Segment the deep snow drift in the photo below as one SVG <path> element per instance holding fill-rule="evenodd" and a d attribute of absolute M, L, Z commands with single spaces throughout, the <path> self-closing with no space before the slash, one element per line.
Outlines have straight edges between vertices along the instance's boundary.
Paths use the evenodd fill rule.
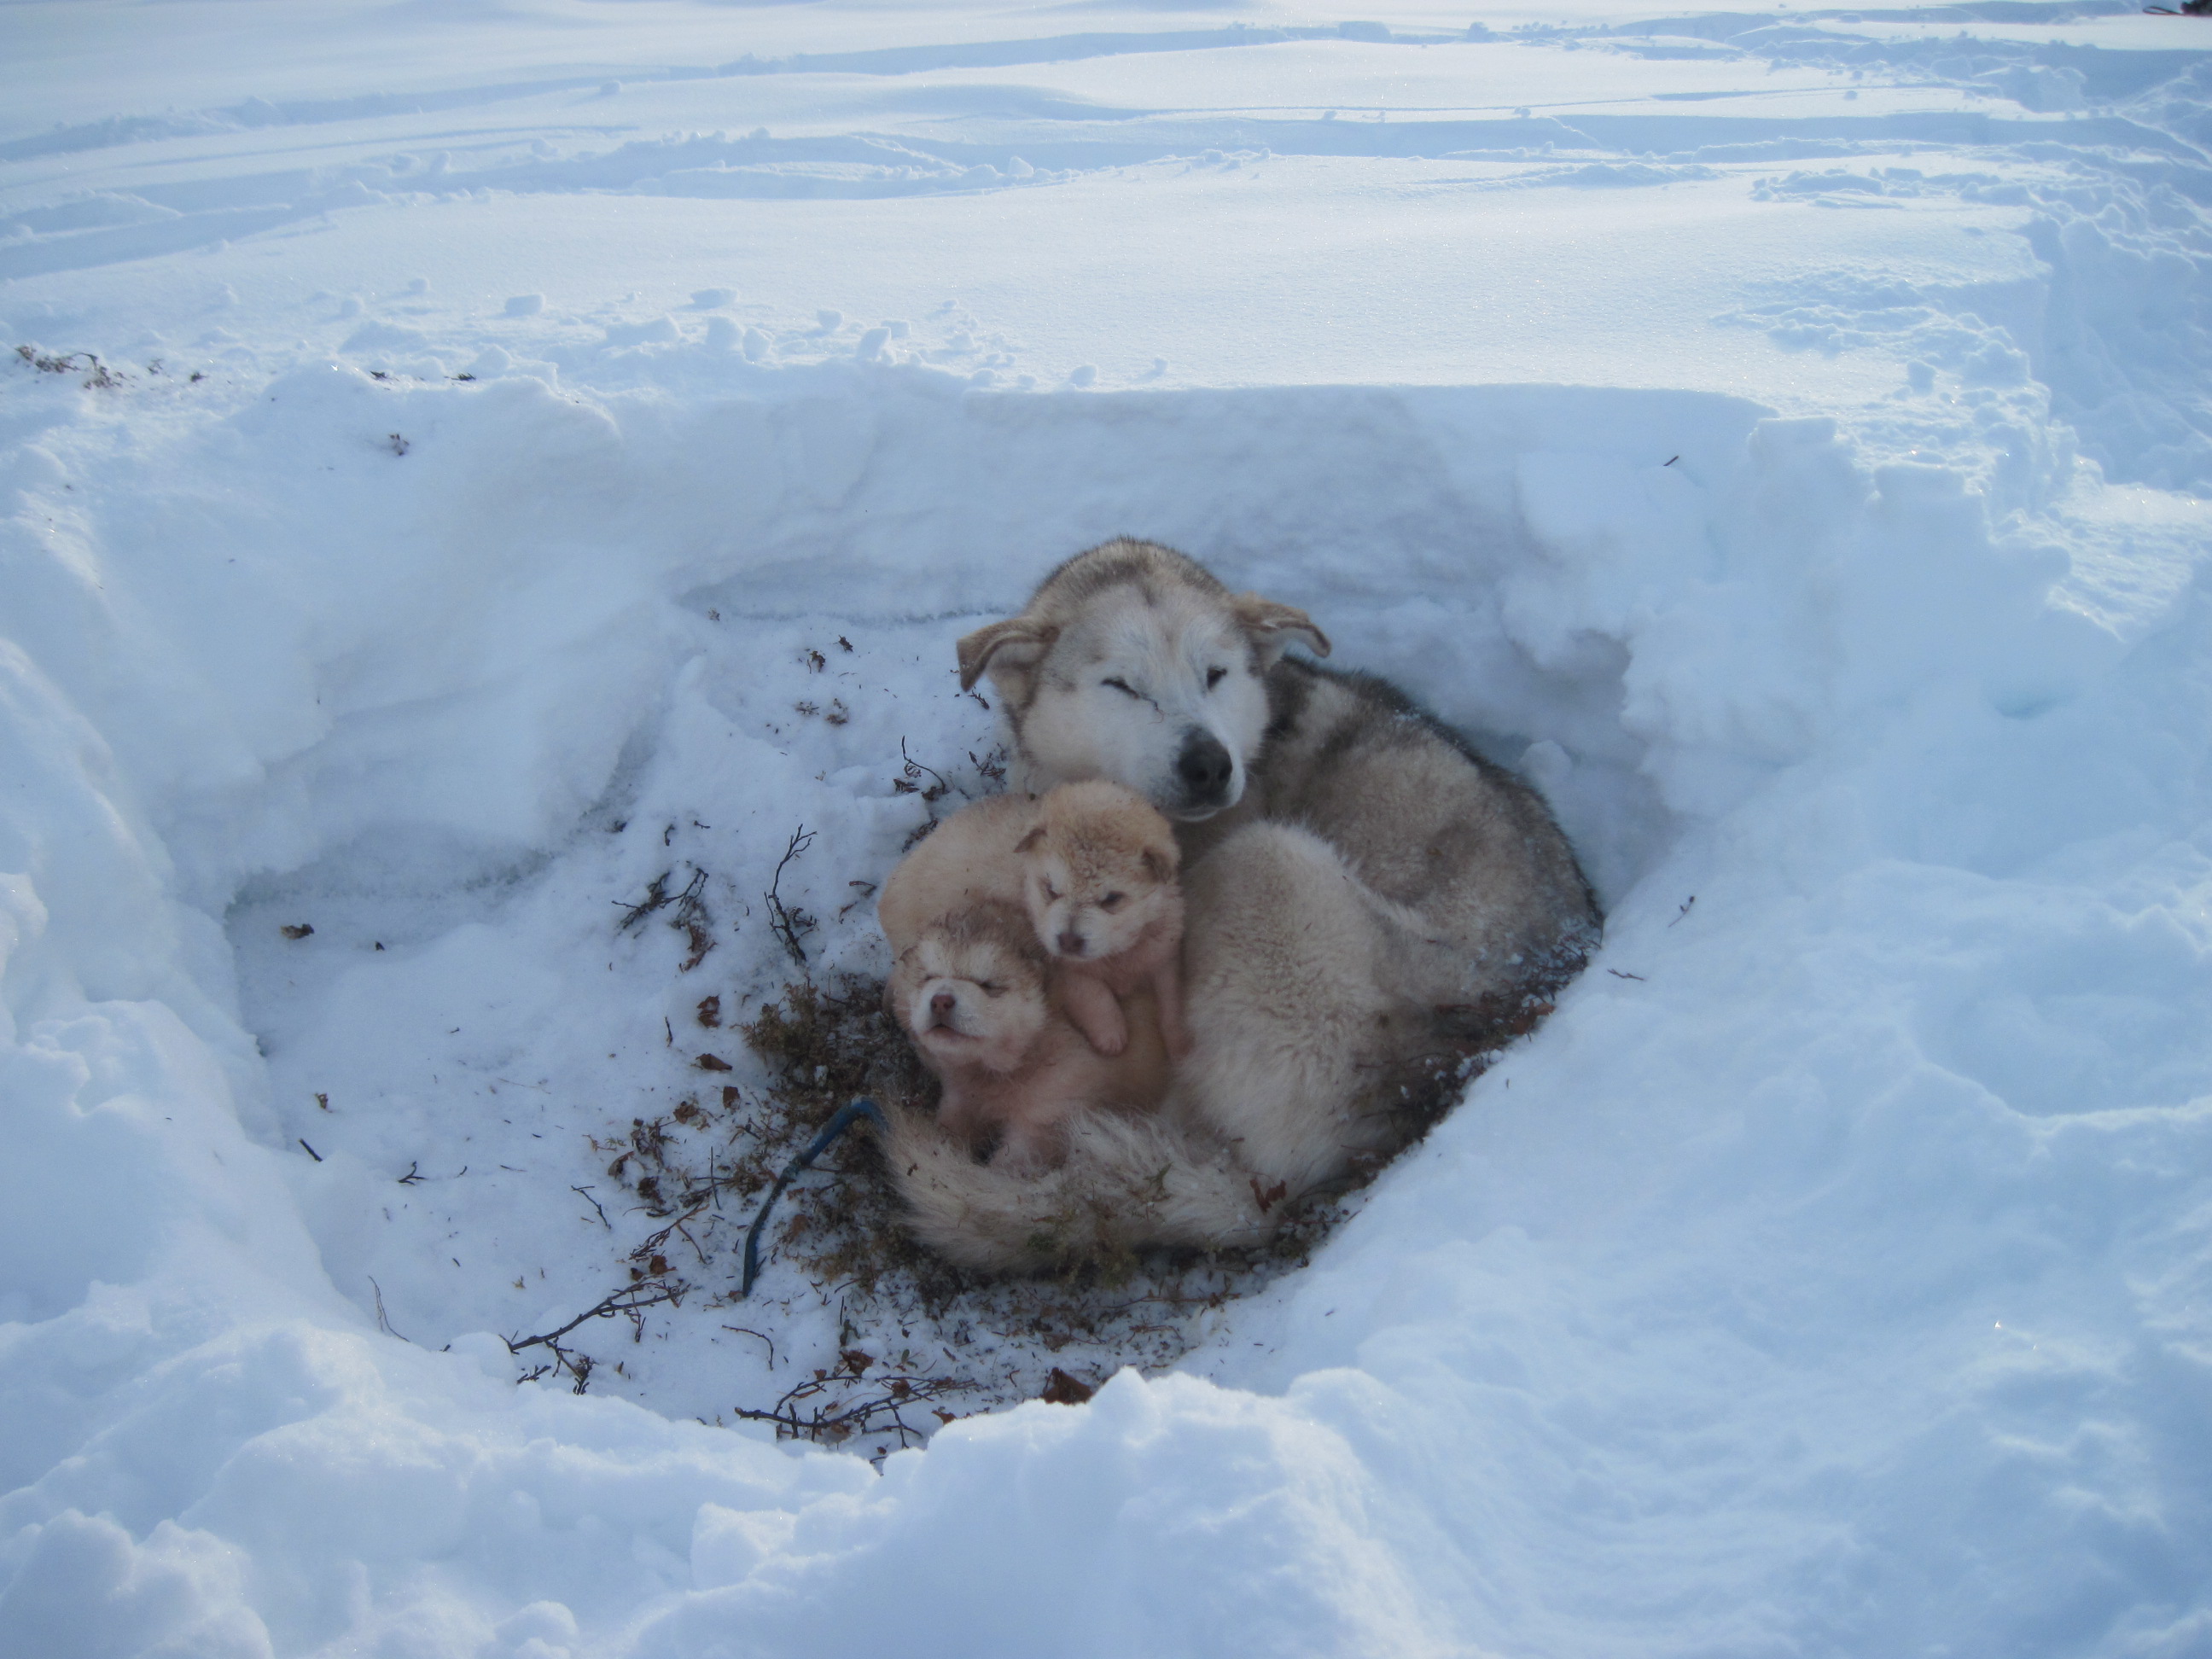
<path fill-rule="evenodd" d="M 260 7 L 8 6 L 0 210 L 0 1655 L 1609 1652 L 2191 1654 L 2212 1650 L 2212 514 L 2210 26 L 2080 6 L 1838 15 L 1403 14 L 1369 25 L 1287 14 L 605 6 Z M 1081 1332 L 1024 1330 L 1018 1294 L 922 1318 L 777 1256 L 751 1303 L 728 1303 L 740 1204 L 662 1239 L 686 1298 L 581 1328 L 589 1393 L 508 1352 L 614 1291 L 672 1211 L 637 1188 L 632 1122 L 661 1121 L 687 1168 L 735 1152 L 761 1072 L 731 1029 L 793 975 L 767 896 L 803 914 L 810 972 L 880 970 L 866 894 L 929 814 L 992 784 L 993 716 L 951 678 L 951 641 L 1077 548 L 1124 531 L 1164 539 L 1322 621 L 1345 663 L 1386 671 L 1546 790 L 1609 908 L 1598 963 L 1302 1265 L 1238 1279 L 1147 1276 Z M 970 1382 L 924 1449 L 799 1450 L 740 1419 L 848 1350 Z M 1130 1361 L 1087 1405 L 990 1406 Z M 628 910 L 697 876 L 697 933 Z"/>

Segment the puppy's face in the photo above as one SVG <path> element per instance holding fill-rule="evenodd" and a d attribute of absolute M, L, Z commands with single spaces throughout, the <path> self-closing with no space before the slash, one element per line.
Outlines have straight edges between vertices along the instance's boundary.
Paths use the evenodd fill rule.
<path fill-rule="evenodd" d="M 1047 1012 L 1043 968 L 1032 941 L 1002 927 L 960 927 L 957 918 L 932 925 L 901 959 L 900 976 L 906 985 L 903 1009 L 907 1025 L 927 1055 L 941 1065 L 1008 1072 L 1016 1068 L 1042 1027 Z"/>
<path fill-rule="evenodd" d="M 1047 797 L 1040 823 L 1021 845 L 1026 903 L 1038 940 L 1053 956 L 1073 960 L 1102 960 L 1126 951 L 1171 908 L 1176 890 L 1177 854 L 1170 827 L 1157 811 L 1133 793 L 1107 783 L 1092 781 L 1064 786 Z"/>

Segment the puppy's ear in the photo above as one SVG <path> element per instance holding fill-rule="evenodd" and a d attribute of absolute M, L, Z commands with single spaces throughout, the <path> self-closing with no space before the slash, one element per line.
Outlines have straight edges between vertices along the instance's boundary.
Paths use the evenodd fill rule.
<path fill-rule="evenodd" d="M 1294 641 L 1305 644 L 1316 655 L 1326 657 L 1332 651 L 1328 640 L 1303 610 L 1249 593 L 1237 595 L 1231 602 L 1237 619 L 1257 648 L 1262 669 L 1272 666 Z"/>
<path fill-rule="evenodd" d="M 1163 886 L 1176 881 L 1179 867 L 1179 854 L 1173 843 L 1170 842 L 1164 848 L 1147 845 L 1141 855 L 1141 865 L 1150 878 Z"/>
<path fill-rule="evenodd" d="M 957 647 L 962 690 L 970 690 L 988 670 L 996 678 L 1009 669 L 1018 670 L 1031 667 L 1057 638 L 1058 628 L 1017 617 L 989 624 L 961 638 Z"/>
<path fill-rule="evenodd" d="M 1027 855 L 1044 840 L 1047 834 L 1046 825 L 1039 823 L 1028 831 L 1016 845 L 1014 851 L 1018 854 Z"/>

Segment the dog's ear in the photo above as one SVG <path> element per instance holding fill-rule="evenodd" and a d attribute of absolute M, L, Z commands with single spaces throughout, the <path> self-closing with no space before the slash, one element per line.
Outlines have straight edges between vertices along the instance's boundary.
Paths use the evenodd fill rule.
<path fill-rule="evenodd" d="M 1328 640 L 1302 609 L 1264 599 L 1253 592 L 1236 596 L 1231 602 L 1237 622 L 1253 641 L 1258 652 L 1262 670 L 1273 665 L 1293 641 L 1303 642 L 1317 656 L 1328 656 L 1332 649 Z"/>
<path fill-rule="evenodd" d="M 1141 854 L 1141 865 L 1154 882 L 1164 885 L 1176 881 L 1179 867 L 1179 854 L 1171 841 L 1164 847 L 1147 846 Z"/>
<path fill-rule="evenodd" d="M 969 690 L 995 663 L 999 671 L 1031 667 L 1057 638 L 1058 628 L 1016 617 L 988 625 L 961 638 L 957 646 L 962 690 Z"/>
<path fill-rule="evenodd" d="M 1046 828 L 1042 823 L 1039 823 L 1028 831 L 1016 845 L 1014 850 L 1018 854 L 1026 855 L 1044 840 L 1047 833 Z"/>

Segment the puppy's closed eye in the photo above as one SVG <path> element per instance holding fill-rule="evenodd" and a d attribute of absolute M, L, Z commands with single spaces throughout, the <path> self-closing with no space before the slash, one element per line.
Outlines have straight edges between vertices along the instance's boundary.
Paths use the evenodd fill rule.
<path fill-rule="evenodd" d="M 1109 678 L 1102 682 L 1103 685 L 1117 690 L 1133 698 L 1139 698 L 1141 695 L 1125 681 L 1118 678 Z"/>
<path fill-rule="evenodd" d="M 1121 892 L 1115 891 L 1104 895 L 1100 901 L 1101 908 L 1109 912 L 1118 909 L 1126 900 L 1127 896 Z"/>

